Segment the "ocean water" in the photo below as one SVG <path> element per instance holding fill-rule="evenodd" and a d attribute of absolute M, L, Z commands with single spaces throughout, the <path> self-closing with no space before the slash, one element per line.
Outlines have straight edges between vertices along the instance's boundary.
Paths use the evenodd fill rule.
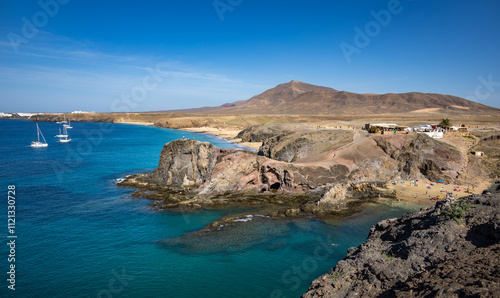
<path fill-rule="evenodd" d="M 149 171 L 157 166 L 161 149 L 166 142 L 184 137 L 207 141 L 221 147 L 236 148 L 235 144 L 211 136 L 181 131 L 122 124 L 86 123 L 72 123 L 71 143 L 59 144 L 53 136 L 59 131 L 56 123 L 38 123 L 50 147 L 34 149 L 29 146 L 35 136 L 35 123 L 21 120 L 0 120 L 0 185 L 4 193 L 0 209 L 0 218 L 4 239 L 0 252 L 0 296 L 5 297 L 298 297 L 306 290 L 313 279 L 326 272 L 345 255 L 348 248 L 364 242 L 371 226 L 381 219 L 403 215 L 409 208 L 380 204 L 369 204 L 356 216 L 326 224 L 315 219 L 281 220 L 260 217 L 213 233 L 195 233 L 206 225 L 222 216 L 249 210 L 235 209 L 204 210 L 184 213 L 164 211 L 160 212 L 150 209 L 148 200 L 130 197 L 133 189 L 115 186 L 116 180 L 127 175 Z M 16 216 L 15 233 L 15 263 L 8 261 L 9 247 L 7 214 L 8 213 L 8 185 L 15 185 Z M 8 289 L 9 264 L 15 264 L 15 291 Z"/>

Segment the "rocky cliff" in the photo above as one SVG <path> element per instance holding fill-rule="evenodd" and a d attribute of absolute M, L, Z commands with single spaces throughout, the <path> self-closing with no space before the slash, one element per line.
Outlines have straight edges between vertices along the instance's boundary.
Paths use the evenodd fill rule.
<path fill-rule="evenodd" d="M 482 195 L 473 195 L 461 199 L 438 202 L 435 207 L 409 213 L 400 218 L 385 220 L 372 227 L 366 242 L 358 247 L 349 249 L 347 256 L 328 273 L 313 281 L 307 293 L 302 297 L 497 297 L 500 292 L 500 184 L 498 182 Z"/>
<path fill-rule="evenodd" d="M 273 160 L 248 151 L 240 150 L 221 149 L 206 142 L 201 142 L 189 139 L 183 139 L 170 142 L 165 145 L 160 155 L 160 161 L 158 166 L 153 172 L 144 174 L 135 179 L 141 182 L 180 190 L 190 188 L 197 191 L 201 194 L 223 193 L 233 191 L 252 191 L 259 192 L 271 190 L 282 190 L 288 192 L 302 192 L 315 189 L 329 184 L 346 183 L 350 170 L 344 165 L 332 165 L 328 167 L 319 166 L 297 165 Z"/>
<path fill-rule="evenodd" d="M 393 179 L 411 179 L 450 180 L 458 174 L 456 168 L 463 167 L 464 159 L 452 146 L 439 143 L 425 135 L 398 135 L 376 136 L 339 130 L 306 130 L 279 134 L 265 138 L 261 150 L 268 148 L 269 156 L 263 156 L 252 152 L 217 148 L 211 144 L 188 139 L 177 140 L 166 144 L 161 152 L 159 165 L 153 172 L 131 177 L 120 184 L 141 189 L 135 195 L 155 199 L 157 208 L 199 208 L 205 206 L 250 205 L 254 206 L 273 205 L 279 214 L 294 210 L 293 214 L 323 216 L 338 213 L 343 207 L 358 203 L 360 198 L 370 199 L 382 195 L 392 197 L 394 193 L 379 188 Z M 286 162 L 290 160 L 300 162 Z"/>
<path fill-rule="evenodd" d="M 268 148 L 272 156 L 259 156 L 254 153 L 241 150 L 231 150 L 218 148 L 209 143 L 187 139 L 174 141 L 165 145 L 161 153 L 158 167 L 151 173 L 145 174 L 138 178 L 142 182 L 175 189 L 192 189 L 203 195 L 236 191 L 245 191 L 260 192 L 274 190 L 289 192 L 303 192 L 313 190 L 327 190 L 333 185 L 353 183 L 363 183 L 372 181 L 386 182 L 395 177 L 409 179 L 427 178 L 436 181 L 441 179 L 450 180 L 456 175 L 456 167 L 462 166 L 464 161 L 458 152 L 451 146 L 437 142 L 425 135 L 395 136 L 368 138 L 352 146 L 348 146 L 342 150 L 334 150 L 339 147 L 348 145 L 352 140 L 352 133 L 344 131 L 319 131 L 305 132 L 296 132 L 281 139 L 274 137 L 265 140 L 261 150 Z M 317 162 L 294 163 L 284 162 L 279 159 L 293 160 L 320 155 L 325 152 L 334 152 L 335 157 L 331 156 Z"/>
<path fill-rule="evenodd" d="M 276 137 L 282 135 L 286 135 L 295 132 L 299 131 L 310 130 L 309 126 L 302 124 L 266 124 L 262 125 L 252 126 L 241 131 L 237 136 L 237 138 L 241 138 L 243 142 L 261 142 L 269 138 Z"/>
<path fill-rule="evenodd" d="M 429 137 L 425 134 L 418 134 L 414 135 L 408 135 L 398 138 L 379 136 L 374 137 L 375 143 L 392 159 L 398 163 L 398 178 L 405 180 L 411 180 L 425 177 L 430 180 L 436 182 L 440 180 L 450 183 L 456 179 L 459 171 L 466 163 L 465 156 L 461 155 L 457 148 Z"/>
<path fill-rule="evenodd" d="M 240 136 L 246 140 L 263 141 L 258 154 L 275 160 L 290 162 L 326 164 L 342 164 L 349 168 L 351 181 L 361 182 L 370 180 L 383 181 L 390 179 L 400 179 L 405 180 L 426 179 L 436 182 L 440 180 L 451 182 L 456 180 L 460 171 L 467 163 L 466 157 L 455 147 L 440 141 L 435 140 L 424 134 L 390 135 L 369 135 L 365 132 L 361 131 L 322 129 L 314 129 L 308 126 L 299 127 L 287 125 L 275 125 L 256 127 L 251 127 L 241 132 Z"/>
<path fill-rule="evenodd" d="M 288 162 L 296 162 L 309 157 L 336 150 L 353 142 L 355 133 L 347 130 L 328 130 L 309 129 L 279 134 L 275 136 L 264 138 L 262 145 L 259 149 L 258 154 L 277 160 Z"/>
<path fill-rule="evenodd" d="M 163 148 L 160 155 L 160 161 L 158 167 L 151 173 L 146 174 L 142 177 L 144 181 L 153 184 L 170 187 L 175 189 L 192 187 L 198 187 L 208 181 L 215 166 L 218 157 L 233 151 L 219 148 L 207 142 L 201 142 L 189 139 L 183 139 L 167 143 Z"/>

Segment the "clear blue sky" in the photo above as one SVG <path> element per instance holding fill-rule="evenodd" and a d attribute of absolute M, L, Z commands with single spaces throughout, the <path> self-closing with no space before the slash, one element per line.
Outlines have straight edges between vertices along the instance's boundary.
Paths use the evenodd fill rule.
<path fill-rule="evenodd" d="M 44 10 L 37 1 L 0 0 L 0 112 L 52 112 L 86 110 L 102 112 L 115 111 L 148 111 L 219 105 L 228 102 L 246 99 L 278 84 L 294 80 L 360 93 L 395 93 L 415 91 L 451 94 L 500 108 L 500 1 L 432 0 L 340 1 L 323 0 L 309 1 L 216 0 L 148 1 L 40 0 L 47 5 Z M 147 68 L 158 70 L 153 78 Z M 371 13 L 383 11 L 379 19 Z"/>

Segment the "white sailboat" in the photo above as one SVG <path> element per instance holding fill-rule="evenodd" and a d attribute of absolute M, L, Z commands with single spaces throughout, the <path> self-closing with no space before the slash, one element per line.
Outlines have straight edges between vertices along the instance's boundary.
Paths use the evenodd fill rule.
<path fill-rule="evenodd" d="M 72 129 L 73 127 L 71 125 L 70 120 L 68 120 L 68 124 L 63 124 L 63 126 L 67 129 Z"/>
<path fill-rule="evenodd" d="M 31 147 L 36 148 L 44 147 L 48 147 L 48 145 L 40 129 L 39 128 L 38 123 L 36 124 L 37 130 L 37 141 L 32 141 L 31 146 Z M 42 136 L 43 142 L 40 141 L 40 135 Z"/>
<path fill-rule="evenodd" d="M 63 138 L 68 137 L 68 135 L 66 134 L 62 134 L 61 132 L 61 128 L 59 128 L 59 134 L 54 137 Z"/>
<path fill-rule="evenodd" d="M 59 141 L 61 143 L 66 143 L 71 142 L 71 139 L 68 139 L 68 135 L 66 127 L 63 124 L 63 133 L 60 138 Z"/>

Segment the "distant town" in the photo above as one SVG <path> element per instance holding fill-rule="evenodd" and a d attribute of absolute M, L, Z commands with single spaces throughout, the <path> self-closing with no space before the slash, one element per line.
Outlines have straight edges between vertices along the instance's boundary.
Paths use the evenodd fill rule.
<path fill-rule="evenodd" d="M 4 118 L 11 119 L 28 119 L 33 116 L 38 115 L 58 115 L 67 114 L 65 113 L 6 113 L 0 112 L 0 119 Z M 94 114 L 97 112 L 93 111 L 74 111 L 69 114 Z"/>

